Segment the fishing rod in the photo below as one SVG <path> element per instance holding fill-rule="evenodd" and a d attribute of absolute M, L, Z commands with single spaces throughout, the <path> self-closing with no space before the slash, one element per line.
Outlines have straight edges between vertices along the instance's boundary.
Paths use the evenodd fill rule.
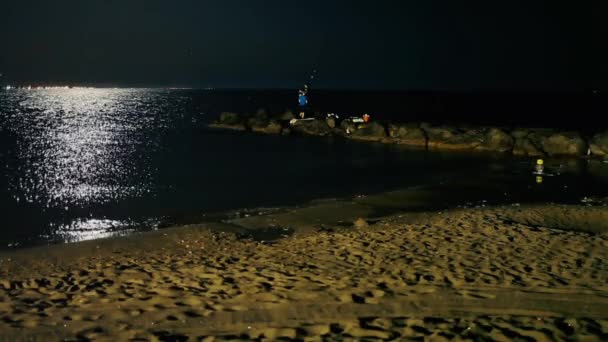
<path fill-rule="evenodd" d="M 317 73 L 317 69 L 315 68 L 314 67 L 310 75 L 309 80 L 310 78 L 309 83 L 311 83 L 315 78 Z"/>
<path fill-rule="evenodd" d="M 318 69 L 314 68 L 313 69 L 310 74 L 307 81 L 304 85 L 304 91 L 307 92 L 309 87 L 311 86 L 313 80 L 316 78 L 317 70 Z"/>
<path fill-rule="evenodd" d="M 312 80 L 313 82 L 316 76 L 317 78 L 317 68 L 313 68 L 311 72 L 310 71 L 310 76 L 308 77 L 308 81 L 306 83 L 307 86 L 310 86 L 312 84 Z"/>

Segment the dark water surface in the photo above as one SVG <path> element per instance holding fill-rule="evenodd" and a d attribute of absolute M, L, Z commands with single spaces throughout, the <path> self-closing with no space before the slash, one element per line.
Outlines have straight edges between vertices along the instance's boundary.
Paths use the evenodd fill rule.
<path fill-rule="evenodd" d="M 585 196 L 608 196 L 608 164 L 584 161 L 549 161 L 548 172 L 556 175 L 538 182 L 531 172 L 531 161 L 484 155 L 447 154 L 408 151 L 396 146 L 352 142 L 336 138 L 321 138 L 266 136 L 213 131 L 205 128 L 205 124 L 224 108 L 246 107 L 253 100 L 251 96 L 188 90 L 112 89 L 62 89 L 58 90 L 15 90 L 0 92 L 0 206 L 2 213 L 0 248 L 75 241 L 125 234 L 135 231 L 154 229 L 170 223 L 191 223 L 203 220 L 207 214 L 242 208 L 293 205 L 320 198 L 344 197 L 423 185 L 445 192 L 445 203 L 434 203 L 447 206 L 471 203 L 556 202 L 577 203 Z"/>

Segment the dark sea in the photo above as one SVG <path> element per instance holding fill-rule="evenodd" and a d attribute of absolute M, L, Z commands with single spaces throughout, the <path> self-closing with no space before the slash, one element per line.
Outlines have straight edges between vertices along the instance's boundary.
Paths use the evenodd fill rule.
<path fill-rule="evenodd" d="M 312 200 L 342 198 L 420 186 L 443 187 L 445 201 L 430 204 L 429 208 L 453 207 L 466 204 L 579 203 L 587 197 L 608 197 L 608 165 L 599 161 L 575 160 L 547 160 L 547 176 L 540 183 L 532 172 L 533 160 L 481 154 L 452 154 L 407 150 L 397 146 L 348 141 L 337 137 L 270 136 L 209 130 L 206 125 L 222 111 L 252 112 L 260 108 L 277 113 L 289 108 L 296 100 L 293 91 L 230 91 L 175 89 L 107 89 L 75 88 L 63 89 L 0 91 L 0 249 L 80 241 L 158 229 L 171 225 L 202 222 L 213 215 L 251 208 L 303 205 Z M 518 102 L 528 105 L 517 113 L 517 105 L 498 95 L 489 95 L 482 98 L 422 94 L 319 92 L 315 99 L 317 110 L 353 115 L 369 112 L 373 119 L 411 121 L 455 121 L 456 116 L 466 123 L 569 127 L 566 121 L 546 122 L 539 116 L 526 115 L 527 111 L 565 111 L 581 102 L 562 98 L 553 103 L 547 94 Z M 574 128 L 590 131 L 597 127 L 588 125 Z"/>

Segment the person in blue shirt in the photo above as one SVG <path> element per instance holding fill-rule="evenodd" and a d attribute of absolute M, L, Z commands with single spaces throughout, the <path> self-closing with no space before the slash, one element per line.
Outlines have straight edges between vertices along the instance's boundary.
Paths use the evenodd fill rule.
<path fill-rule="evenodd" d="M 300 111 L 299 115 L 301 119 L 304 119 L 308 110 L 308 95 L 309 85 L 305 84 L 303 89 L 299 90 L 298 103 Z"/>

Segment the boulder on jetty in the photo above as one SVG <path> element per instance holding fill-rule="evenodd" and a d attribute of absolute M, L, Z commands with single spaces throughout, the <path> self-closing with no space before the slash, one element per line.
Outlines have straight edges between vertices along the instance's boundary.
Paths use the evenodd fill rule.
<path fill-rule="evenodd" d="M 427 144 L 427 137 L 425 132 L 419 125 L 415 124 L 390 124 L 388 128 L 389 136 L 393 142 L 404 145 L 426 148 Z"/>
<path fill-rule="evenodd" d="M 332 129 L 334 129 L 336 126 L 336 119 L 333 117 L 329 117 L 325 119 L 328 126 Z"/>
<path fill-rule="evenodd" d="M 530 134 L 531 133 L 528 129 L 516 128 L 510 132 L 510 134 L 515 140 L 520 139 L 527 138 Z"/>
<path fill-rule="evenodd" d="M 487 131 L 482 145 L 477 149 L 483 150 L 501 152 L 509 152 L 513 150 L 514 146 L 514 138 L 504 131 L 498 128 L 491 128 L 487 130 Z"/>
<path fill-rule="evenodd" d="M 236 113 L 230 112 L 222 112 L 220 115 L 219 123 L 229 125 L 242 123 L 242 119 L 240 115 Z"/>
<path fill-rule="evenodd" d="M 282 125 L 275 119 L 270 119 L 268 114 L 265 109 L 259 109 L 256 114 L 248 119 L 247 122 L 248 127 L 254 132 L 268 134 L 281 134 L 283 129 Z"/>
<path fill-rule="evenodd" d="M 483 145 L 485 134 L 480 130 L 471 129 L 466 130 L 443 126 L 441 127 L 430 127 L 425 130 L 428 138 L 428 149 L 461 150 L 473 150 Z"/>
<path fill-rule="evenodd" d="M 515 129 L 510 133 L 515 139 L 515 145 L 513 151 L 513 155 L 532 156 L 542 156 L 546 155 L 553 156 L 580 156 L 586 154 L 589 146 L 581 135 L 576 132 L 557 132 L 551 129 L 535 129 L 531 130 L 521 129 Z"/>
<path fill-rule="evenodd" d="M 247 126 L 254 130 L 257 128 L 265 127 L 268 125 L 269 121 L 268 119 L 262 119 L 254 117 L 252 117 L 247 120 Z"/>
<path fill-rule="evenodd" d="M 357 129 L 357 124 L 356 124 L 349 119 L 346 119 L 342 121 L 340 125 L 341 130 L 345 135 L 349 135 L 356 131 Z"/>
<path fill-rule="evenodd" d="M 580 134 L 575 132 L 557 132 L 547 129 L 543 129 L 541 130 L 535 130 L 527 136 L 534 146 L 538 147 L 543 153 L 552 156 L 580 156 L 586 154 L 588 148 L 587 144 Z"/>
<path fill-rule="evenodd" d="M 245 131 L 247 129 L 243 119 L 239 114 L 231 112 L 221 112 L 219 120 L 209 125 L 209 127 L 241 131 Z"/>
<path fill-rule="evenodd" d="M 250 129 L 254 132 L 268 134 L 281 134 L 283 129 L 282 125 L 278 122 L 275 120 L 270 120 L 267 124 L 263 125 L 252 125 Z"/>
<path fill-rule="evenodd" d="M 442 126 L 444 127 L 428 127 L 425 131 L 428 138 L 428 149 L 435 149 L 460 150 L 465 151 L 467 150 L 478 151 L 509 152 L 513 150 L 514 144 L 514 139 L 508 133 L 501 129 L 497 128 L 479 128 L 467 127 L 455 128 Z"/>
<path fill-rule="evenodd" d="M 261 109 L 256 112 L 256 114 L 249 118 L 247 121 L 248 126 L 252 128 L 255 127 L 264 127 L 268 124 L 269 120 L 267 112 L 263 109 Z"/>
<path fill-rule="evenodd" d="M 604 157 L 608 156 L 608 131 L 594 135 L 590 143 L 590 148 L 593 155 Z"/>
<path fill-rule="evenodd" d="M 292 131 L 298 133 L 308 135 L 324 136 L 329 135 L 332 131 L 325 121 L 326 120 L 315 119 L 310 120 L 301 120 L 295 121 L 292 125 Z"/>
<path fill-rule="evenodd" d="M 289 121 L 297 117 L 295 115 L 291 110 L 287 110 L 278 117 L 279 120 L 284 121 Z"/>
<path fill-rule="evenodd" d="M 579 133 L 573 132 L 564 132 L 562 133 L 557 133 L 550 136 L 544 140 L 542 146 L 544 151 L 549 155 L 553 156 L 557 155 L 580 156 L 587 153 L 588 147 L 585 141 Z"/>
<path fill-rule="evenodd" d="M 538 157 L 546 155 L 542 150 L 542 148 L 536 143 L 540 144 L 540 142 L 535 143 L 535 139 L 530 137 L 531 133 L 528 129 L 516 129 L 511 131 L 511 135 L 514 139 L 513 155 L 522 156 L 527 156 Z"/>
<path fill-rule="evenodd" d="M 268 125 L 269 121 L 267 117 L 264 113 L 263 113 L 259 115 L 257 114 L 247 119 L 247 126 L 251 131 L 258 132 L 263 132 Z"/>
<path fill-rule="evenodd" d="M 380 141 L 387 137 L 386 130 L 384 126 L 377 122 L 367 123 L 361 124 L 356 126 L 356 130 L 353 131 L 349 136 L 354 139 L 361 140 L 376 141 Z"/>

